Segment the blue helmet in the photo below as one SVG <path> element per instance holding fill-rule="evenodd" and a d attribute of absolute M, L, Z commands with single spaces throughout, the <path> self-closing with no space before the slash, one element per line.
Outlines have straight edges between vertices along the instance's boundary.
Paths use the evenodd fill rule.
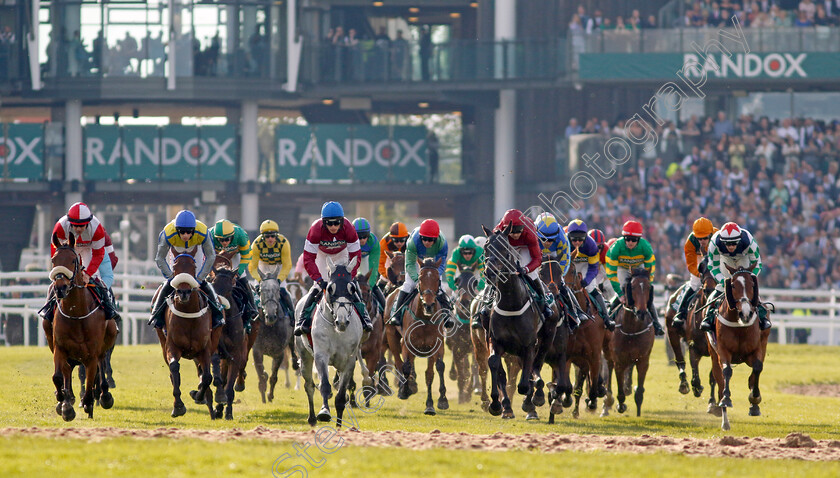
<path fill-rule="evenodd" d="M 175 228 L 196 228 L 196 220 L 195 216 L 191 211 L 187 210 L 182 210 L 177 213 L 175 220 Z"/>
<path fill-rule="evenodd" d="M 353 225 L 357 233 L 370 233 L 371 227 L 369 223 L 365 218 L 360 217 L 353 220 Z"/>
<path fill-rule="evenodd" d="M 328 201 L 322 206 L 321 215 L 322 218 L 337 217 L 344 217 L 344 212 L 342 207 L 339 202 L 332 201 Z"/>
<path fill-rule="evenodd" d="M 550 241 L 556 239 L 559 235 L 561 230 L 559 225 L 553 215 L 546 213 L 544 213 L 539 215 L 535 221 L 535 224 L 537 228 L 537 232 L 541 239 L 545 241 Z"/>

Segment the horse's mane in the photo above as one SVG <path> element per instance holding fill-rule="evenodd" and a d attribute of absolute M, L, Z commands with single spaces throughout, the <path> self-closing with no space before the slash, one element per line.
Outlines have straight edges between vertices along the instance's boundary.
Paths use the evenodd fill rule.
<path fill-rule="evenodd" d="M 635 278 L 640 277 L 649 276 L 649 271 L 645 268 L 634 268 L 631 272 L 631 278 Z"/>
<path fill-rule="evenodd" d="M 424 259 L 422 267 L 424 268 L 429 267 L 437 268 L 436 267 L 436 261 L 432 258 L 427 258 L 429 257 L 425 258 Z"/>

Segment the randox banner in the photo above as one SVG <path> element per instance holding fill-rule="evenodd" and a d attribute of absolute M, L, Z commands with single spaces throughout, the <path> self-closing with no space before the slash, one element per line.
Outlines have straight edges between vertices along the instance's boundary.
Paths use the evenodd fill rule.
<path fill-rule="evenodd" d="M 840 78 L 840 55 L 833 53 L 811 52 L 807 53 L 790 53 L 786 52 L 713 54 L 708 55 L 696 53 L 640 53 L 624 54 L 616 53 L 580 54 L 580 79 L 602 80 L 621 79 L 643 79 L 666 80 L 675 78 L 677 72 L 686 66 L 686 76 L 693 77 L 704 76 L 708 79 L 775 79 L 780 80 Z"/>
<path fill-rule="evenodd" d="M 31 181 L 37 181 L 44 178 L 44 158 L 43 128 L 42 124 L 22 124 L 0 123 L 0 178 L 7 179 L 27 179 Z"/>
<path fill-rule="evenodd" d="M 291 125 L 278 125 L 276 131 L 278 177 L 284 179 L 292 178 L 302 181 L 309 179 L 330 180 L 351 179 L 364 182 L 405 181 L 425 181 L 427 168 L 427 132 L 424 127 L 406 126 L 328 125 L 307 126 Z"/>
<path fill-rule="evenodd" d="M 87 125 L 84 131 L 84 176 L 86 180 L 156 180 L 171 181 L 194 180 L 235 180 L 237 176 L 237 153 L 235 129 L 231 125 L 198 127 L 181 125 L 153 126 L 118 126 Z"/>

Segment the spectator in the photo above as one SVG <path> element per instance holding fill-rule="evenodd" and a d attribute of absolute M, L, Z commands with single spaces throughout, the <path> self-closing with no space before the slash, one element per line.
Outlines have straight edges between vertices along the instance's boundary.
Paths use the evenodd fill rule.
<path fill-rule="evenodd" d="M 714 124 L 714 135 L 716 139 L 720 139 L 724 134 L 731 136 L 734 132 L 734 128 L 731 122 L 727 118 L 725 112 L 719 111 L 717 114 L 717 120 Z"/>
<path fill-rule="evenodd" d="M 582 129 L 578 123 L 576 118 L 572 117 L 569 121 L 569 123 L 565 130 L 565 137 L 568 138 L 574 135 L 582 133 Z"/>

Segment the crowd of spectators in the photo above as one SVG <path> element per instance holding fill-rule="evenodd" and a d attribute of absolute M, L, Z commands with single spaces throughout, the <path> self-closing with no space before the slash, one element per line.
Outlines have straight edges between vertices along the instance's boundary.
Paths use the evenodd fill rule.
<path fill-rule="evenodd" d="M 602 182 L 592 198 L 581 202 L 582 209 L 570 211 L 570 217 L 582 217 L 593 227 L 602 227 L 607 237 L 617 237 L 624 221 L 634 217 L 642 222 L 657 258 L 657 280 L 663 281 L 668 273 L 686 275 L 682 249 L 693 222 L 698 216 L 707 216 L 718 227 L 733 220 L 751 232 L 759 243 L 764 267 L 760 283 L 768 287 L 816 289 L 840 288 L 840 121 L 825 122 L 808 118 L 787 118 L 777 122 L 744 114 L 734 123 L 722 111 L 714 117 L 692 119 L 678 125 L 668 122 L 657 129 L 658 142 L 639 147 L 638 154 L 611 178 Z M 591 117 L 582 127 L 576 120 L 571 120 L 565 134 L 596 134 L 604 137 L 625 136 L 625 120 L 613 123 Z M 640 129 L 631 133 L 636 137 L 644 136 Z"/>
<path fill-rule="evenodd" d="M 758 1 L 702 0 L 691 3 L 687 2 L 684 16 L 667 27 L 687 27 L 691 28 L 716 27 L 729 21 L 735 15 L 743 27 L 799 27 L 830 26 L 840 24 L 840 0 L 762 0 Z M 630 16 L 605 17 L 600 10 L 595 10 L 591 15 L 587 13 L 585 7 L 580 5 L 568 24 L 571 32 L 591 33 L 606 30 L 635 30 L 658 27 L 657 18 L 654 14 L 643 19 L 638 10 L 633 10 Z"/>

